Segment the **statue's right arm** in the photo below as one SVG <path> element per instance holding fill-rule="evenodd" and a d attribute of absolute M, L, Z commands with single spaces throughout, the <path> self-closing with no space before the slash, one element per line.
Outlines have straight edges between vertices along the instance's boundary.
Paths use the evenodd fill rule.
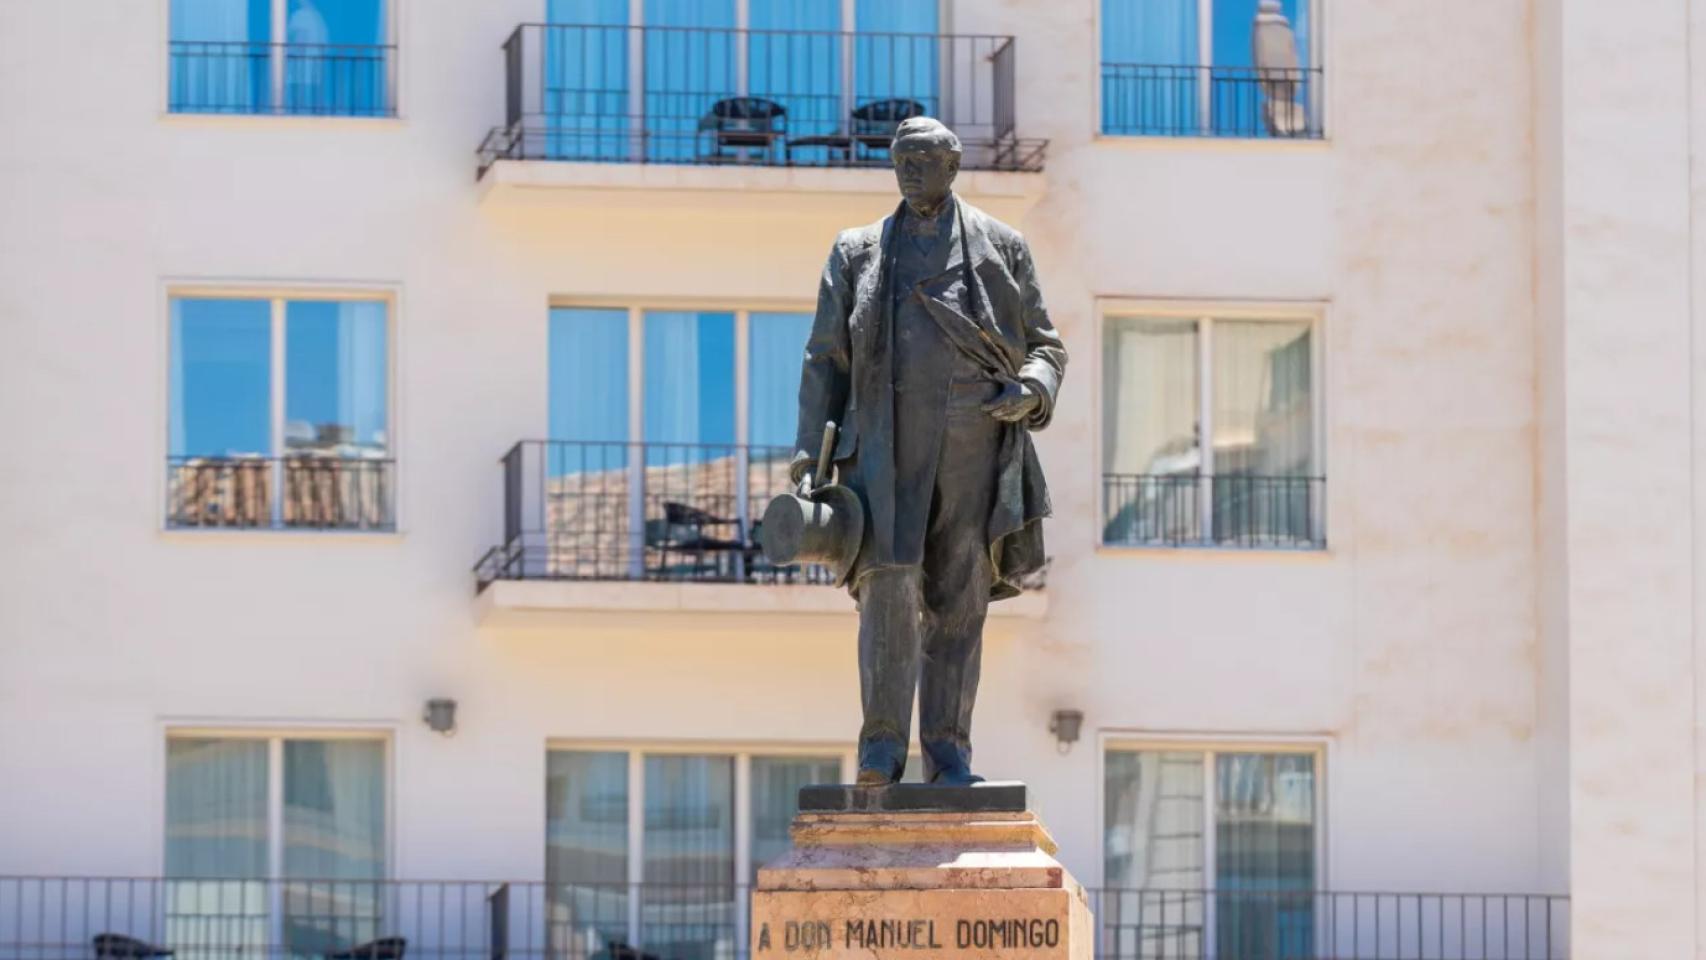
<path fill-rule="evenodd" d="M 852 305 L 853 290 L 846 255 L 839 237 L 828 258 L 820 282 L 816 312 L 803 359 L 799 394 L 799 414 L 795 453 L 790 468 L 791 480 L 796 483 L 814 467 L 826 420 L 843 424 L 850 387 L 850 345 L 848 321 Z"/>

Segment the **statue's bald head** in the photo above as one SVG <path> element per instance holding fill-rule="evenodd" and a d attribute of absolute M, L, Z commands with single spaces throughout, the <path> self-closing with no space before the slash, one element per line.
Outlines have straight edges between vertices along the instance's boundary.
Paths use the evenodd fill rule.
<path fill-rule="evenodd" d="M 900 190 L 908 205 L 920 215 L 934 215 L 949 195 L 952 183 L 958 171 L 962 148 L 958 137 L 946 126 L 936 119 L 925 117 L 914 117 L 903 121 L 898 127 L 891 145 L 891 154 Z"/>
<path fill-rule="evenodd" d="M 931 152 L 944 151 L 957 156 L 962 153 L 962 146 L 956 134 L 939 120 L 929 117 L 913 117 L 900 122 L 890 148 L 897 150 L 903 147 Z"/>

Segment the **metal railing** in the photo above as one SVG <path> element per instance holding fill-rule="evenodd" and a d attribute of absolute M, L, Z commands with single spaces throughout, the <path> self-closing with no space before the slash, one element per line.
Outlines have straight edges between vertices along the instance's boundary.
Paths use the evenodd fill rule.
<path fill-rule="evenodd" d="M 395 528 L 395 461 L 387 459 L 300 455 L 280 458 L 171 457 L 167 462 L 166 489 L 166 524 L 169 528 L 310 529 L 387 531 Z"/>
<path fill-rule="evenodd" d="M 506 90 L 504 123 L 491 131 L 479 150 L 481 174 L 498 159 L 694 164 L 734 163 L 798 166 L 887 166 L 888 146 L 899 121 L 913 115 L 935 116 L 954 129 L 962 141 L 964 169 L 1041 170 L 1047 141 L 1017 137 L 1015 108 L 1016 45 L 1011 36 L 749 30 L 524 23 L 504 43 Z"/>
<path fill-rule="evenodd" d="M 169 111 L 179 113 L 267 114 L 384 117 L 396 115 L 396 47 L 392 45 L 324 44 L 175 40 L 169 42 Z"/>
<path fill-rule="evenodd" d="M 474 569 L 479 587 L 499 579 L 645 580 L 770 583 L 831 583 L 829 572 L 820 566 L 775 566 L 765 560 L 757 542 L 760 522 L 769 499 L 792 488 L 788 478 L 792 447 L 578 441 L 522 441 L 504 456 L 504 540 L 481 559 Z"/>
<path fill-rule="evenodd" d="M 1321 139 L 1323 135 L 1322 69 L 1103 63 L 1101 69 L 1102 133 L 1120 135 L 1252 138 Z"/>
<path fill-rule="evenodd" d="M 477 881 L 291 880 L 46 877 L 0 877 L 0 956 L 16 960 L 71 960 L 144 956 L 148 947 L 174 951 L 175 960 L 326 958 L 501 960 L 528 958 L 560 960 L 698 960 L 706 957 L 749 958 L 750 886 L 743 884 L 601 884 Z M 1569 960 L 1569 899 L 1561 895 L 1304 891 L 1091 889 L 1086 892 L 1093 917 L 1094 957 L 1122 960 Z"/>
<path fill-rule="evenodd" d="M 1109 545 L 1319 549 L 1325 546 L 1325 477 L 1173 474 L 1109 474 L 1103 474 L 1102 541 Z"/>

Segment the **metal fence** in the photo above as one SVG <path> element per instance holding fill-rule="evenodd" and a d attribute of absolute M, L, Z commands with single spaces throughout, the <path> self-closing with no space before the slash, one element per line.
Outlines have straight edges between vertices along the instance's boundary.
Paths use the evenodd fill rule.
<path fill-rule="evenodd" d="M 1103 63 L 1101 69 L 1102 130 L 1106 134 L 1199 137 L 1319 139 L 1324 136 L 1321 68 L 1279 68 Z"/>
<path fill-rule="evenodd" d="M 773 566 L 763 556 L 758 539 L 763 512 L 770 499 L 793 488 L 788 478 L 792 447 L 571 441 L 522 441 L 504 456 L 504 540 L 477 563 L 476 576 L 481 587 L 498 579 L 646 580 L 775 583 L 832 583 L 828 570 L 817 566 Z"/>
<path fill-rule="evenodd" d="M 337 116 L 395 116 L 396 46 L 384 45 L 324 44 L 176 40 L 169 42 L 169 111 L 182 113 L 283 114 Z"/>
<path fill-rule="evenodd" d="M 799 166 L 887 166 L 888 146 L 898 122 L 910 116 L 933 116 L 953 127 L 963 143 L 964 169 L 1041 170 L 1046 141 L 1018 137 L 1015 107 L 1016 46 L 1013 37 L 998 36 L 611 26 L 568 24 L 524 24 L 504 44 L 506 91 L 504 124 L 492 130 L 479 150 L 481 173 L 499 158 L 651 163 L 734 163 Z"/>
<path fill-rule="evenodd" d="M 168 457 L 166 481 L 166 525 L 171 528 L 306 529 L 387 531 L 395 528 L 395 465 L 394 460 L 321 456 L 296 456 L 280 458 Z"/>
<path fill-rule="evenodd" d="M 11 960 L 68 960 L 148 956 L 151 949 L 169 950 L 180 960 L 327 958 L 349 960 L 560 958 L 564 960 L 741 960 L 749 956 L 750 886 L 735 884 L 581 884 L 526 882 L 0 877 L 0 955 Z M 1086 891 L 1094 918 L 1094 955 L 1109 960 L 1568 960 L 1569 900 L 1561 895 L 1106 889 Z"/>
<path fill-rule="evenodd" d="M 1293 476 L 1104 474 L 1102 516 L 1104 544 L 1137 546 L 1201 546 L 1317 549 L 1325 546 L 1325 478 Z"/>

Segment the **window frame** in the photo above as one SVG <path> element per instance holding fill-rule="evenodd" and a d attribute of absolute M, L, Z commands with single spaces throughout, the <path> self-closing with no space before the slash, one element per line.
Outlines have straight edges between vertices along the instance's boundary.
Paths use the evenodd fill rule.
<path fill-rule="evenodd" d="M 384 44 L 394 49 L 387 79 L 391 111 L 378 115 L 343 115 L 257 111 L 220 113 L 215 112 L 175 111 L 171 109 L 172 83 L 172 4 L 179 0 L 158 0 L 157 54 L 160 58 L 155 70 L 157 78 L 158 112 L 161 119 L 179 122 L 224 123 L 280 122 L 293 123 L 395 123 L 405 118 L 405 45 L 402 41 L 405 25 L 404 8 L 413 0 L 384 0 Z M 281 36 L 288 19 L 288 0 L 268 0 L 270 7 L 270 35 Z M 270 66 L 269 91 L 276 97 L 283 92 L 281 62 Z"/>
<path fill-rule="evenodd" d="M 709 741 L 701 743 L 685 741 L 583 740 L 551 738 L 546 741 L 545 753 L 561 752 L 624 753 L 627 759 L 627 883 L 632 890 L 644 887 L 645 758 L 658 755 L 728 757 L 733 763 L 733 824 L 736 955 L 745 955 L 749 937 L 749 900 L 739 895 L 741 888 L 751 889 L 753 876 L 751 822 L 751 762 L 753 758 L 839 758 L 842 782 L 852 783 L 857 768 L 856 749 L 844 743 L 770 743 L 746 741 Z M 640 899 L 630 898 L 627 921 L 630 942 L 640 947 Z M 549 866 L 549 836 L 550 809 L 546 809 L 541 825 L 540 876 L 546 877 Z"/>
<path fill-rule="evenodd" d="M 1269 137 L 1233 137 L 1199 133 L 1195 135 L 1110 133 L 1103 129 L 1102 84 L 1099 79 L 1102 65 L 1103 0 L 1094 0 L 1090 35 L 1091 55 L 1096 66 L 1098 80 L 1093 85 L 1089 116 L 1093 139 L 1116 142 L 1149 141 L 1207 141 L 1220 144 L 1250 144 L 1287 149 L 1310 148 L 1332 140 L 1333 86 L 1325 66 L 1330 60 L 1327 50 L 1331 37 L 1330 8 L 1334 5 L 1325 0 L 1307 0 L 1312 26 L 1309 38 L 1309 62 L 1299 64 L 1302 68 L 1320 71 L 1313 108 L 1318 111 L 1320 136 L 1315 138 Z M 1189 66 L 1213 68 L 1213 0 L 1196 0 L 1198 7 L 1198 30 L 1197 63 Z M 1199 91 L 1199 115 L 1206 117 L 1210 115 L 1203 107 L 1211 98 L 1211 91 Z"/>
<path fill-rule="evenodd" d="M 1270 735 L 1164 733 L 1104 730 L 1097 737 L 1098 756 L 1095 795 L 1095 815 L 1099 833 L 1097 852 L 1097 888 L 1107 892 L 1107 822 L 1106 799 L 1108 754 L 1115 752 L 1199 752 L 1203 754 L 1204 794 L 1204 863 L 1210 871 L 1215 863 L 1214 810 L 1216 802 L 1215 756 L 1226 753 L 1276 754 L 1312 756 L 1314 763 L 1314 806 L 1312 826 L 1314 833 L 1314 891 L 1331 890 L 1329 834 L 1334 741 L 1330 736 L 1316 734 Z M 1213 922 L 1214 898 L 1205 899 L 1205 955 L 1214 955 L 1216 930 Z M 1326 929 L 1327 917 L 1315 916 L 1317 937 Z M 1204 886 L 1213 891 L 1215 885 L 1210 882 Z"/>
<path fill-rule="evenodd" d="M 653 442 L 645 440 L 645 314 L 651 312 L 732 313 L 735 365 L 734 439 L 732 445 L 743 465 L 737 467 L 735 497 L 742 529 L 750 529 L 749 500 L 746 487 L 749 474 L 743 462 L 751 453 L 750 390 L 751 315 L 757 313 L 779 313 L 815 315 L 816 303 L 796 298 L 750 298 L 654 296 L 612 297 L 548 297 L 543 331 L 546 348 L 541 350 L 546 399 L 541 409 L 546 422 L 539 434 L 549 441 L 575 441 L 579 439 L 552 437 L 549 423 L 551 379 L 549 343 L 551 312 L 557 309 L 625 310 L 627 314 L 627 423 L 625 443 L 631 447 Z M 644 514 L 643 482 L 632 483 L 629 519 L 631 536 L 643 536 Z M 629 470 L 636 476 L 643 475 L 646 465 L 644 456 L 630 457 Z M 643 563 L 643 550 L 633 551 L 633 563 Z"/>
<path fill-rule="evenodd" d="M 275 461 L 282 457 L 285 392 L 285 306 L 288 301 L 379 302 L 386 307 L 386 459 L 391 463 L 391 489 L 392 523 L 389 529 L 287 527 L 277 524 L 267 527 L 237 528 L 172 526 L 165 470 L 155 471 L 156 530 L 163 535 L 216 536 L 260 535 L 270 537 L 298 535 L 389 538 L 403 533 L 405 516 L 399 376 L 403 346 L 399 337 L 402 288 L 386 284 L 296 284 L 289 282 L 252 282 L 218 283 L 189 280 L 166 280 L 161 284 L 156 406 L 158 447 L 154 463 L 167 464 L 171 457 L 171 407 L 173 302 L 186 299 L 234 299 L 267 301 L 270 305 L 269 368 L 271 372 L 268 456 Z M 279 504 L 274 503 L 275 521 Z"/>
<path fill-rule="evenodd" d="M 1094 309 L 1094 334 L 1090 360 L 1094 374 L 1091 448 L 1094 466 L 1087 492 L 1092 505 L 1101 504 L 1106 463 L 1103 437 L 1108 422 L 1107 387 L 1104 376 L 1104 346 L 1110 320 L 1129 317 L 1196 321 L 1200 324 L 1196 357 L 1199 395 L 1198 428 L 1201 442 L 1207 442 L 1212 429 L 1213 365 L 1212 322 L 1216 320 L 1241 321 L 1309 322 L 1310 326 L 1312 449 L 1316 476 L 1330 477 L 1327 418 L 1329 412 L 1326 337 L 1331 329 L 1328 303 L 1318 300 L 1235 300 L 1098 297 Z M 1096 550 L 1112 552 L 1190 551 L 1271 556 L 1278 554 L 1327 555 L 1332 549 L 1333 512 L 1332 487 L 1324 486 L 1320 521 L 1324 543 L 1313 547 L 1225 546 L 1208 541 L 1171 545 L 1109 543 L 1104 539 L 1100 519 L 1091 524 Z M 1208 458 L 1203 477 L 1215 477 Z M 1211 497 L 1206 498 L 1205 511 L 1213 508 Z M 1204 523 L 1213 515 L 1205 512 Z"/>
<path fill-rule="evenodd" d="M 268 755 L 267 872 L 265 877 L 232 879 L 257 880 L 268 885 L 268 936 L 271 943 L 282 943 L 283 885 L 290 879 L 283 876 L 284 812 L 284 744 L 289 740 L 312 741 L 354 740 L 378 742 L 381 746 L 384 789 L 383 871 L 379 882 L 388 888 L 397 879 L 397 731 L 393 725 L 330 724 L 323 726 L 310 723 L 275 725 L 178 722 L 161 723 L 157 731 L 157 770 L 153 821 L 156 831 L 154 876 L 170 881 L 166 868 L 167 801 L 170 788 L 169 748 L 172 740 L 199 739 L 265 741 Z M 164 900 L 156 907 L 163 912 L 159 929 L 163 929 Z M 385 903 L 390 904 L 393 894 L 387 891 Z"/>

